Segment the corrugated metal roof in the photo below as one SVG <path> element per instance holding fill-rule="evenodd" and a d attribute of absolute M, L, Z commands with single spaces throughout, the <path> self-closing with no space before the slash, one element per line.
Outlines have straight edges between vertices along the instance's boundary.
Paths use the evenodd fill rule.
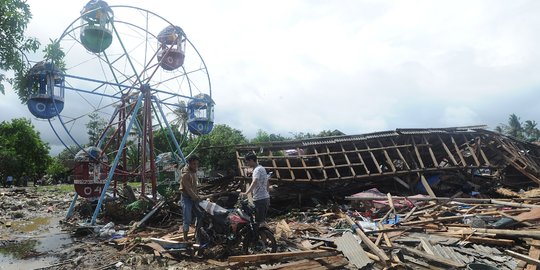
<path fill-rule="evenodd" d="M 396 137 L 402 135 L 412 135 L 435 134 L 467 133 L 486 132 L 485 127 L 487 126 L 468 126 L 466 127 L 434 128 L 416 128 L 400 129 L 385 131 L 361 134 L 353 135 L 334 136 L 330 137 L 312 138 L 301 140 L 297 140 L 274 142 L 270 142 L 258 144 L 246 144 L 237 146 L 237 149 L 270 148 L 288 147 L 292 148 L 304 146 L 310 146 L 341 143 L 345 142 L 366 141 L 364 140 Z"/>
<path fill-rule="evenodd" d="M 350 262 L 350 263 L 354 265 L 360 269 L 367 266 L 373 262 L 367 255 L 360 245 L 359 240 L 355 238 L 351 232 L 346 232 L 340 237 L 333 241 L 336 245 L 338 250 L 340 250 Z"/>

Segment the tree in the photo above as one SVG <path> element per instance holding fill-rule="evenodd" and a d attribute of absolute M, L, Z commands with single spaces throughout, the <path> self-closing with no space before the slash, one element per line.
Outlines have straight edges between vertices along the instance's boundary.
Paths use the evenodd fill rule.
<path fill-rule="evenodd" d="M 174 118 L 170 121 L 171 126 L 175 126 L 179 127 L 180 133 L 185 134 L 187 131 L 187 122 L 188 118 L 187 107 L 185 101 L 180 101 L 178 104 L 179 106 L 175 108 L 172 112 Z"/>
<path fill-rule="evenodd" d="M 4 0 L 0 2 L 0 69 L 4 71 L 14 70 L 17 75 L 24 74 L 28 67 L 28 62 L 26 58 L 26 53 L 35 52 L 39 47 L 39 42 L 34 38 L 25 37 L 24 32 L 32 16 L 28 4 L 22 0 Z M 6 78 L 5 74 L 0 74 L 0 91 L 3 95 L 5 92 L 3 82 Z M 6 79 L 10 82 L 13 82 L 13 79 Z"/>
<path fill-rule="evenodd" d="M 0 174 L 4 177 L 8 175 L 12 175 L 16 178 L 20 177 L 24 174 L 28 176 L 38 176 L 44 174 L 50 162 L 50 158 L 48 154 L 49 148 L 48 144 L 44 142 L 40 139 L 39 134 L 28 119 L 21 118 L 14 119 L 9 122 L 4 121 L 0 123 Z"/>
<path fill-rule="evenodd" d="M 327 137 L 336 136 L 340 136 L 347 135 L 339 130 L 336 129 L 332 131 L 330 130 L 324 130 L 319 133 L 316 137 Z"/>
<path fill-rule="evenodd" d="M 523 130 L 522 125 L 518 116 L 512 113 L 509 117 L 508 121 L 507 130 L 508 135 L 512 136 L 516 138 L 523 139 Z"/>
<path fill-rule="evenodd" d="M 213 171 L 220 171 L 229 174 L 233 174 L 237 169 L 237 164 L 235 150 L 235 146 L 239 144 L 245 144 L 247 141 L 242 132 L 223 124 L 219 124 L 214 127 L 211 133 L 199 138 L 190 139 L 187 146 L 183 149 L 185 154 L 190 153 L 199 143 L 197 153 L 201 159 L 202 166 Z"/>
<path fill-rule="evenodd" d="M 283 137 L 282 135 L 278 134 L 270 134 L 265 131 L 259 129 L 257 132 L 256 136 L 251 141 L 251 143 L 259 143 L 270 142 L 283 141 L 290 140 L 290 138 Z"/>
<path fill-rule="evenodd" d="M 533 120 L 527 120 L 524 122 L 523 129 L 524 135 L 527 141 L 539 141 L 540 139 L 540 131 L 537 127 L 537 123 Z"/>
<path fill-rule="evenodd" d="M 53 157 L 49 165 L 46 170 L 47 176 L 48 174 L 53 181 L 53 182 L 57 183 L 62 182 L 66 179 L 68 175 L 68 171 L 69 171 L 63 162 L 57 157 L 54 158 Z"/>
<path fill-rule="evenodd" d="M 522 123 L 517 115 L 511 114 L 508 119 L 508 124 L 501 124 L 495 128 L 495 131 L 518 139 L 530 141 L 536 141 L 540 140 L 540 130 L 536 127 L 537 123 L 533 120 L 527 120 Z"/>
<path fill-rule="evenodd" d="M 55 157 L 63 164 L 65 164 L 70 161 L 74 159 L 76 154 L 80 151 L 79 147 L 75 145 L 71 145 L 73 146 L 69 146 L 69 148 L 65 148 Z"/>
<path fill-rule="evenodd" d="M 164 127 L 163 129 L 156 130 L 153 135 L 154 141 L 154 147 L 157 153 L 156 154 L 167 152 L 175 152 L 176 150 L 175 144 L 170 136 L 168 129 Z M 178 143 L 181 143 L 183 135 L 181 134 L 177 125 L 172 125 L 171 128 L 176 139 Z"/>
<path fill-rule="evenodd" d="M 89 141 L 88 145 L 95 146 L 98 142 L 102 134 L 106 127 L 107 123 L 104 119 L 99 116 L 96 112 L 89 114 L 90 121 L 86 124 L 87 132 L 87 133 L 89 137 Z"/>
<path fill-rule="evenodd" d="M 299 132 L 301 133 L 292 133 L 294 139 L 296 140 L 300 140 L 318 137 L 322 137 L 341 136 L 346 135 L 346 134 L 336 129 L 337 130 L 330 131 L 332 130 L 323 130 L 317 134 Z"/>

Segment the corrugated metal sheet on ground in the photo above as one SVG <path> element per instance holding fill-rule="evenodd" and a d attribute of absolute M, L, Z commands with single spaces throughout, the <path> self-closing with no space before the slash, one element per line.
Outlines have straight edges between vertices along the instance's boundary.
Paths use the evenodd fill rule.
<path fill-rule="evenodd" d="M 354 236 L 351 232 L 345 232 L 341 237 L 337 238 L 334 242 L 336 245 L 338 250 L 342 252 L 349 261 L 352 264 L 359 268 L 362 268 L 367 266 L 373 262 L 366 254 L 359 242 Z"/>

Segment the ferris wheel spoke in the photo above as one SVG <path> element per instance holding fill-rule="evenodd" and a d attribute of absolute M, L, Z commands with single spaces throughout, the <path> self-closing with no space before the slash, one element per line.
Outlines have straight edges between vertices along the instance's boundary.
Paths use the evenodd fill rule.
<path fill-rule="evenodd" d="M 79 63 L 79 64 L 69 67 L 71 68 L 75 68 L 79 66 L 83 65 L 94 60 L 94 59 L 98 59 L 101 61 L 98 61 L 101 66 L 101 67 L 103 71 L 103 62 L 112 63 L 110 62 L 109 62 L 107 58 L 103 58 L 99 55 L 95 55 L 95 57 L 88 59 L 85 61 Z M 102 81 L 102 84 L 94 88 L 94 90 L 90 92 L 96 92 L 98 89 L 105 85 L 110 84 L 108 81 Z M 77 43 L 82 44 L 80 41 L 73 36 L 73 33 L 69 33 L 68 36 L 70 36 L 76 43 L 73 44 L 72 47 Z M 108 64 L 111 68 L 111 71 L 114 76 L 114 72 L 113 65 Z M 88 79 L 78 76 L 72 76 L 72 78 L 83 79 Z M 118 60 L 122 58 L 120 57 L 119 57 L 112 62 L 113 63 Z M 106 72 L 103 72 L 105 78 L 106 76 L 107 78 Z M 120 87 L 120 85 L 117 81 L 118 87 Z M 123 83 L 130 79 L 128 79 L 121 83 Z M 121 88 L 119 92 L 122 92 Z M 102 94 L 106 96 L 108 95 L 104 94 Z M 76 89 L 71 89 L 74 90 Z"/>
<path fill-rule="evenodd" d="M 142 81 L 138 74 L 136 69 L 131 58 L 128 53 L 124 44 L 116 28 L 114 23 L 112 23 L 112 28 L 121 46 L 123 52 L 133 72 L 136 76 L 136 78 L 139 83 L 139 85 L 142 85 Z"/>
<path fill-rule="evenodd" d="M 115 102 L 113 103 L 112 103 L 100 108 L 97 108 L 94 110 L 84 114 L 76 116 L 70 116 L 62 115 L 62 117 L 71 119 L 67 121 L 62 121 L 66 124 L 68 124 L 79 120 L 93 113 L 97 112 L 101 112 L 104 114 L 109 115 L 113 115 L 104 111 L 105 108 L 117 105 L 120 102 Z"/>
<path fill-rule="evenodd" d="M 115 94 L 122 93 L 120 94 L 124 95 L 124 92 L 121 86 L 118 85 L 121 84 L 115 72 L 115 70 L 112 65 L 108 64 L 111 73 L 117 85 L 119 91 Z M 108 63 L 109 61 L 109 60 L 108 56 L 104 51 L 104 56 L 107 61 Z M 128 92 L 129 94 L 129 89 Z"/>
<path fill-rule="evenodd" d="M 205 70 L 205 68 L 197 68 L 199 69 L 192 70 L 188 72 L 185 72 L 185 71 L 181 74 L 175 76 L 165 80 L 157 82 L 154 84 L 150 86 L 154 87 L 158 86 L 161 84 L 184 77 L 188 77 L 189 74 Z"/>
<path fill-rule="evenodd" d="M 144 15 L 145 19 L 145 40 L 149 40 L 148 37 L 149 31 L 148 26 L 149 20 L 148 15 L 149 17 L 149 13 L 146 11 Z M 145 42 L 144 55 L 144 63 L 150 63 L 147 61 L 148 53 L 148 42 Z M 146 79 L 146 72 L 144 72 L 143 75 L 143 79 Z"/>
<path fill-rule="evenodd" d="M 99 87 L 108 86 L 106 85 L 117 86 L 132 89 L 139 89 L 135 87 L 134 86 L 122 84 L 118 84 L 113 82 L 109 82 L 101 80 L 93 79 L 79 76 L 68 74 L 64 74 L 65 77 L 91 82 L 98 83 L 102 86 Z M 88 92 L 95 94 L 100 94 L 95 92 L 95 88 L 94 90 Z"/>

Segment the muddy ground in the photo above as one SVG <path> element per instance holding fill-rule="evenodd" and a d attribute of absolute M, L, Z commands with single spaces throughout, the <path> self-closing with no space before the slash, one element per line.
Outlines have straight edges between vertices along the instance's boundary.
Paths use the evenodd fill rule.
<path fill-rule="evenodd" d="M 63 222 L 74 193 L 65 191 L 65 188 L 58 187 L 38 188 L 33 187 L 19 188 L 0 188 L 0 269 L 135 269 L 207 269 L 213 267 L 203 260 L 199 260 L 186 254 L 179 256 L 177 260 L 155 257 L 152 251 L 136 248 L 127 252 L 106 242 L 111 235 L 100 237 L 93 233 L 80 236 L 72 226 L 67 225 Z"/>

